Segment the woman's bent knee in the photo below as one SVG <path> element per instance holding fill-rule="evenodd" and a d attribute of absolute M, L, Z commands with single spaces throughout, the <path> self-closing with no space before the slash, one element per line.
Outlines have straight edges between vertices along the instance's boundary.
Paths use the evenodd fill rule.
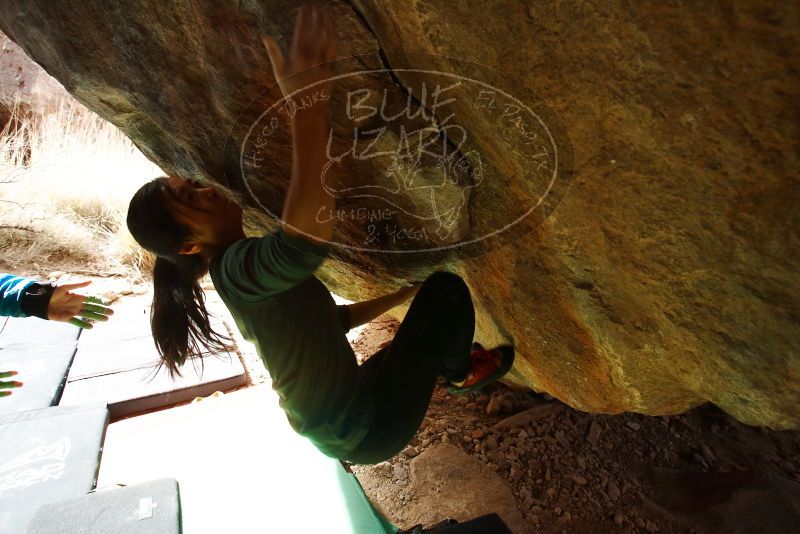
<path fill-rule="evenodd" d="M 446 271 L 436 271 L 427 277 L 420 288 L 419 293 L 432 293 L 430 292 L 441 293 L 447 299 L 456 299 L 466 297 L 472 298 L 468 287 L 464 280 L 457 274 Z"/>
<path fill-rule="evenodd" d="M 426 284 L 430 285 L 434 285 L 438 287 L 466 287 L 466 284 L 460 276 L 454 273 L 446 271 L 436 271 L 428 276 L 423 283 L 423 288 Z"/>

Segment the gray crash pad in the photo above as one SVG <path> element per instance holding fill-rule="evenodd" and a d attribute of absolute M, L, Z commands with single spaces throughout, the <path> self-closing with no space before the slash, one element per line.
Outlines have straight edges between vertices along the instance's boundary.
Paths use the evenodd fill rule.
<path fill-rule="evenodd" d="M 218 391 L 226 391 L 246 384 L 245 372 L 236 352 L 213 355 L 206 353 L 202 355 L 202 361 L 188 361 L 181 369 L 182 377 L 171 380 L 165 367 L 155 374 L 159 358 L 151 333 L 149 319 L 151 298 L 144 296 L 124 299 L 114 306 L 114 316 L 107 322 L 83 333 L 79 341 L 76 355 L 68 375 L 65 389 L 59 405 L 75 405 L 101 401 L 107 402 L 113 419 L 168 406 Z M 227 335 L 227 330 L 222 320 L 211 318 L 212 329 Z"/>
<path fill-rule="evenodd" d="M 74 358 L 77 341 L 82 329 L 64 322 L 48 321 L 34 317 L 28 318 L 4 318 L 3 328 L 0 332 L 0 371 L 10 371 L 15 370 L 19 373 L 13 378 L 24 383 L 23 387 L 13 389 L 12 395 L 0 399 L 0 415 L 46 407 L 58 404 L 63 391 L 67 375 Z"/>
<path fill-rule="evenodd" d="M 57 406 L 0 416 L 0 506 L 0 532 L 7 534 L 25 533 L 29 521 L 35 511 L 43 504 L 87 493 L 95 487 L 100 458 L 109 417 L 105 403 L 86 406 L 72 407 Z"/>
<path fill-rule="evenodd" d="M 181 530 L 181 514 L 178 482 L 171 477 L 122 487 L 117 487 L 94 492 L 78 497 L 63 500 L 42 505 L 35 513 L 28 526 L 27 534 L 179 534 Z"/>

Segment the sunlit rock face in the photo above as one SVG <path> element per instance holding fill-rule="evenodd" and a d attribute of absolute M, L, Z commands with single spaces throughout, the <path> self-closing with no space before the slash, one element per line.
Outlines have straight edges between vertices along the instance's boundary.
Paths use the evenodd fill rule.
<path fill-rule="evenodd" d="M 517 362 L 507 381 L 544 391 L 586 412 L 675 414 L 710 400 L 745 423 L 800 429 L 800 184 L 798 180 L 798 8 L 791 3 L 613 5 L 603 1 L 529 6 L 527 2 L 421 2 L 352 0 L 332 3 L 341 42 L 340 78 L 331 99 L 330 166 L 322 178 L 337 201 L 335 247 L 319 274 L 333 292 L 353 300 L 377 296 L 439 268 L 460 273 L 471 287 L 476 307 L 476 338 L 487 346 L 510 341 L 517 349 Z M 295 19 L 294 2 L 140 2 L 135 4 L 88 1 L 64 6 L 44 0 L 0 3 L 0 28 L 83 103 L 119 127 L 166 172 L 217 183 L 246 206 L 249 232 L 274 228 L 291 174 L 291 137 L 259 33 L 273 34 L 287 48 Z"/>
<path fill-rule="evenodd" d="M 62 99 L 72 99 L 60 84 L 27 56 L 21 48 L 0 31 L 0 132 L 4 129 L 11 134 L 25 128 L 28 123 L 36 117 L 55 111 Z"/>

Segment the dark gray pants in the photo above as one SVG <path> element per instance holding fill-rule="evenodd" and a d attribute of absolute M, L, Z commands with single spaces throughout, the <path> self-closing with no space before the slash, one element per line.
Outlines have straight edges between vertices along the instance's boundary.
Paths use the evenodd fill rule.
<path fill-rule="evenodd" d="M 371 464 L 381 462 L 397 454 L 410 442 L 423 420 L 431 398 L 437 375 L 441 374 L 450 380 L 461 381 L 467 376 L 471 362 L 470 355 L 475 325 L 474 309 L 469 289 L 461 277 L 447 271 L 437 271 L 429 276 L 420 287 L 392 342 L 372 356 L 359 368 L 365 375 L 366 383 L 374 399 L 376 410 L 374 421 L 363 441 L 344 460 L 357 464 Z"/>

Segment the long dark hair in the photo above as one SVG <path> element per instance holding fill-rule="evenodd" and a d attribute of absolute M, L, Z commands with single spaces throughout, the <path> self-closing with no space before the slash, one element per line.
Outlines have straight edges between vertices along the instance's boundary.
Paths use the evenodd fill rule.
<path fill-rule="evenodd" d="M 171 378 L 181 375 L 179 368 L 189 358 L 203 362 L 201 354 L 205 352 L 214 353 L 231 350 L 231 338 L 213 331 L 205 305 L 205 295 L 198 281 L 208 272 L 208 262 L 198 254 L 184 255 L 176 253 L 190 233 L 189 228 L 177 222 L 165 206 L 165 195 L 171 194 L 167 184 L 167 177 L 162 176 L 143 185 L 134 195 L 130 202 L 127 217 L 128 229 L 138 244 L 156 255 L 153 273 L 154 294 L 150 317 L 151 330 L 160 359 L 155 374 L 166 364 Z"/>

